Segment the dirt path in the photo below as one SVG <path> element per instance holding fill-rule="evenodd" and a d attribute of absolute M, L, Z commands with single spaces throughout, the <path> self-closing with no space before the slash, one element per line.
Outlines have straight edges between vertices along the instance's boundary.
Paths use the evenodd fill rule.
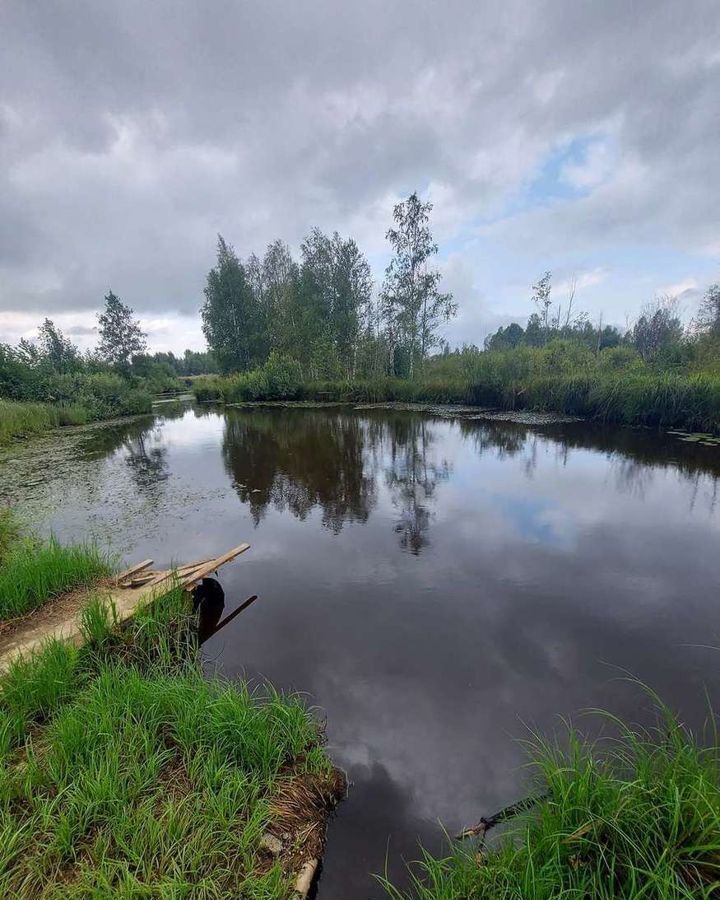
<path fill-rule="evenodd" d="M 122 622 L 133 616 L 137 609 L 154 599 L 156 591 L 154 587 L 144 587 L 119 589 L 112 586 L 109 581 L 89 588 L 60 595 L 22 618 L 0 625 L 0 672 L 7 670 L 14 659 L 21 655 L 26 655 L 36 650 L 48 640 L 56 639 L 80 645 L 83 641 L 81 623 L 82 610 L 91 594 L 99 591 L 113 600 L 116 608 L 118 620 Z"/>

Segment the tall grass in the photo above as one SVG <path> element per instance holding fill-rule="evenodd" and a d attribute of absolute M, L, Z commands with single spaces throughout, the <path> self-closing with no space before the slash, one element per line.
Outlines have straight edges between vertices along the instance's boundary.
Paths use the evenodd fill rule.
<path fill-rule="evenodd" d="M 118 376 L 102 374 L 82 376 L 57 376 L 57 397 L 55 402 L 28 402 L 0 399 L 0 446 L 16 439 L 22 439 L 60 426 L 77 425 L 118 416 L 151 412 L 151 395 L 146 391 L 128 384 Z"/>
<path fill-rule="evenodd" d="M 87 544 L 64 546 L 52 538 L 45 542 L 26 540 L 14 543 L 5 555 L 0 568 L 0 621 L 23 615 L 56 595 L 73 589 L 90 585 L 102 577 L 110 574 L 111 568 L 109 560 L 95 545 Z"/>
<path fill-rule="evenodd" d="M 402 402 L 454 403 L 514 410 L 536 410 L 588 417 L 602 421 L 632 426 L 676 427 L 702 431 L 720 431 L 720 377 L 703 374 L 693 375 L 645 372 L 605 372 L 556 374 L 530 373 L 516 377 L 510 372 L 489 370 L 484 377 L 441 379 L 422 378 L 415 381 L 393 378 L 374 379 L 370 381 L 305 383 L 291 391 L 287 396 L 255 394 L 249 397 L 242 382 L 240 390 L 235 376 L 198 379 L 192 387 L 196 398 L 202 401 L 230 403 L 251 400 L 326 400 L 357 403 Z"/>
<path fill-rule="evenodd" d="M 403 894 L 385 881 L 389 896 L 436 900 L 465 897 L 476 900 L 531 897 L 540 900 L 560 897 L 597 898 L 711 898 L 720 892 L 720 748 L 701 749 L 691 734 L 666 713 L 662 726 L 650 732 L 621 725 L 620 738 L 604 746 L 588 744 L 571 732 L 568 750 L 546 742 L 535 745 L 535 759 L 540 783 L 549 798 L 515 821 L 509 832 L 477 860 L 477 847 L 459 848 L 442 860 L 426 853 L 414 871 L 411 890 Z"/>
<path fill-rule="evenodd" d="M 24 403 L 0 400 L 0 444 L 5 444 L 13 439 L 26 437 L 30 435 L 40 433 L 59 426 L 60 422 L 59 407 L 54 407 L 45 403 Z"/>
<path fill-rule="evenodd" d="M 296 699 L 206 678 L 191 656 L 180 659 L 161 645 L 148 652 L 160 625 L 188 614 L 188 594 L 176 587 L 163 605 L 146 609 L 143 622 L 133 621 L 119 634 L 107 604 L 97 596 L 87 608 L 84 623 L 92 642 L 80 648 L 53 642 L 33 658 L 16 661 L 0 681 L 0 897 L 212 897 L 283 898 L 291 895 L 290 874 L 262 848 L 261 836 L 269 828 L 293 834 L 287 849 L 308 838 L 285 818 L 279 799 L 300 780 L 325 803 L 334 785 L 330 763 L 320 749 L 318 729 L 307 709 Z M 146 645 L 138 654 L 135 640 Z"/>

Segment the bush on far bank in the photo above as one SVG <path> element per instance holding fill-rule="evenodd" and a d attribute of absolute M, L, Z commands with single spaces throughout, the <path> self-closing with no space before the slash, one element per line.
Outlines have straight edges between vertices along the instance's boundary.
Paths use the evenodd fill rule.
<path fill-rule="evenodd" d="M 633 347 L 617 346 L 596 353 L 569 340 L 555 340 L 540 348 L 525 347 L 489 352 L 470 350 L 435 357 L 427 361 L 423 373 L 413 380 L 389 376 L 343 381 L 303 381 L 299 365 L 289 358 L 274 356 L 262 367 L 249 372 L 196 379 L 192 388 L 197 400 L 226 403 L 273 400 L 299 400 L 367 403 L 384 402 L 420 402 L 464 404 L 514 410 L 525 409 L 576 415 L 629 426 L 677 427 L 701 431 L 720 431 L 720 373 L 696 366 L 676 365 L 669 358 L 660 366 L 647 363 Z"/>

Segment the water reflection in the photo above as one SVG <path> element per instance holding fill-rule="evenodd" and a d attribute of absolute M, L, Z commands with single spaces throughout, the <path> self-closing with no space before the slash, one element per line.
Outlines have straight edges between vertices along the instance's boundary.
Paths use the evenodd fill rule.
<path fill-rule="evenodd" d="M 160 428 L 156 427 L 151 430 L 145 431 L 132 438 L 126 438 L 123 442 L 124 458 L 139 492 L 145 495 L 156 495 L 162 482 L 166 480 L 169 476 L 167 457 L 167 447 L 163 446 Z"/>
<path fill-rule="evenodd" d="M 222 449 L 225 464 L 241 501 L 248 504 L 256 525 L 261 521 L 269 505 L 280 511 L 288 510 L 302 521 L 315 506 L 322 510 L 322 524 L 337 534 L 348 521 L 366 522 L 374 502 L 375 484 L 373 474 L 366 474 L 364 463 L 365 430 L 356 416 L 338 415 L 329 420 L 326 414 L 315 411 L 293 410 L 270 411 L 256 410 L 251 413 L 232 412 L 228 414 Z"/>
<path fill-rule="evenodd" d="M 329 413 L 320 410 L 257 409 L 228 412 L 222 444 L 223 459 L 238 497 L 247 506 L 257 527 L 270 507 L 303 520 L 317 507 L 324 526 L 337 535 L 347 522 L 365 523 L 378 504 L 378 485 L 385 485 L 396 516 L 393 526 L 401 548 L 417 556 L 429 544 L 438 484 L 452 480 L 452 466 L 435 438 L 451 427 L 481 456 L 492 456 L 495 460 L 520 459 L 525 478 L 534 479 L 540 454 L 550 452 L 559 465 L 566 468 L 575 453 L 591 450 L 605 455 L 619 491 L 643 497 L 658 472 L 671 468 L 696 486 L 689 502 L 694 503 L 706 479 L 710 485 L 713 505 L 720 466 L 717 450 L 686 445 L 654 432 L 610 429 L 577 423 L 539 429 L 519 424 L 462 418 L 453 424 L 410 412 Z"/>
<path fill-rule="evenodd" d="M 384 422 L 382 428 L 373 430 L 374 440 L 387 444 L 388 450 L 386 455 L 389 461 L 385 473 L 386 483 L 390 490 L 393 502 L 400 514 L 395 530 L 400 536 L 400 546 L 416 555 L 427 545 L 435 492 L 438 482 L 449 479 L 450 467 L 446 459 L 436 459 L 433 450 L 434 439 L 431 424 L 423 417 L 401 415 L 390 418 Z"/>
<path fill-rule="evenodd" d="M 229 414 L 223 440 L 223 458 L 239 498 L 250 507 L 255 525 L 260 523 L 269 505 L 281 512 L 287 510 L 302 521 L 317 506 L 321 511 L 323 525 L 338 534 L 346 522 L 366 522 L 376 504 L 378 479 L 383 476 L 397 511 L 395 530 L 400 536 L 400 546 L 416 554 L 426 545 L 432 514 L 432 505 L 437 483 L 449 479 L 450 467 L 447 461 L 433 454 L 434 437 L 432 425 L 425 417 L 402 414 L 374 418 L 340 413 L 330 417 L 324 412 L 301 410 L 256 410 L 250 413 Z"/>
<path fill-rule="evenodd" d="M 524 796 L 525 725 L 552 732 L 557 717 L 595 706 L 647 720 L 648 708 L 618 673 L 629 671 L 654 687 L 693 726 L 702 725 L 706 715 L 705 683 L 718 704 L 720 673 L 716 653 L 697 650 L 697 644 L 720 644 L 715 587 L 720 580 L 720 526 L 714 506 L 720 458 L 716 448 L 694 446 L 647 430 L 622 431 L 579 423 L 540 428 L 488 420 L 434 417 L 415 412 L 266 409 L 217 411 L 207 407 L 187 411 L 181 419 L 147 419 L 105 441 L 91 479 L 68 491 L 72 476 L 63 474 L 64 517 L 49 522 L 61 538 L 82 534 L 88 519 L 117 513 L 119 495 L 131 510 L 125 521 L 111 520 L 110 534 L 130 540 L 129 560 L 152 556 L 158 564 L 202 557 L 248 538 L 253 550 L 222 570 L 228 607 L 215 606 L 204 625 L 206 664 L 231 676 L 268 677 L 279 689 L 298 690 L 327 717 L 328 749 L 354 782 L 332 828 L 318 897 L 360 900 L 383 895 L 370 873 L 382 872 L 387 857 L 394 875 L 402 873 L 402 857 L 416 857 L 418 839 L 439 850 L 443 839 L 438 819 L 452 832 Z M 256 591 L 263 599 L 240 617 L 237 600 Z M 153 483 L 162 486 L 161 502 L 142 499 Z M 153 479 L 153 448 L 164 452 Z"/>

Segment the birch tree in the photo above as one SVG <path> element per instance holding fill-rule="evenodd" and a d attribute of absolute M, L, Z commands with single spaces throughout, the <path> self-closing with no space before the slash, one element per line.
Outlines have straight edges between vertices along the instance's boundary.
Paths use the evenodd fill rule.
<path fill-rule="evenodd" d="M 457 306 L 450 293 L 443 293 L 438 289 L 442 274 L 429 263 L 439 249 L 432 237 L 429 224 L 429 215 L 432 209 L 432 203 L 422 203 L 415 192 L 408 199 L 396 205 L 393 211 L 395 226 L 389 229 L 386 236 L 395 253 L 386 270 L 381 299 L 388 334 L 392 335 L 391 344 L 401 343 L 407 353 L 410 378 L 414 378 L 416 361 L 423 362 L 432 346 L 438 342 L 437 330 L 440 323 L 448 320 L 456 314 Z"/>

